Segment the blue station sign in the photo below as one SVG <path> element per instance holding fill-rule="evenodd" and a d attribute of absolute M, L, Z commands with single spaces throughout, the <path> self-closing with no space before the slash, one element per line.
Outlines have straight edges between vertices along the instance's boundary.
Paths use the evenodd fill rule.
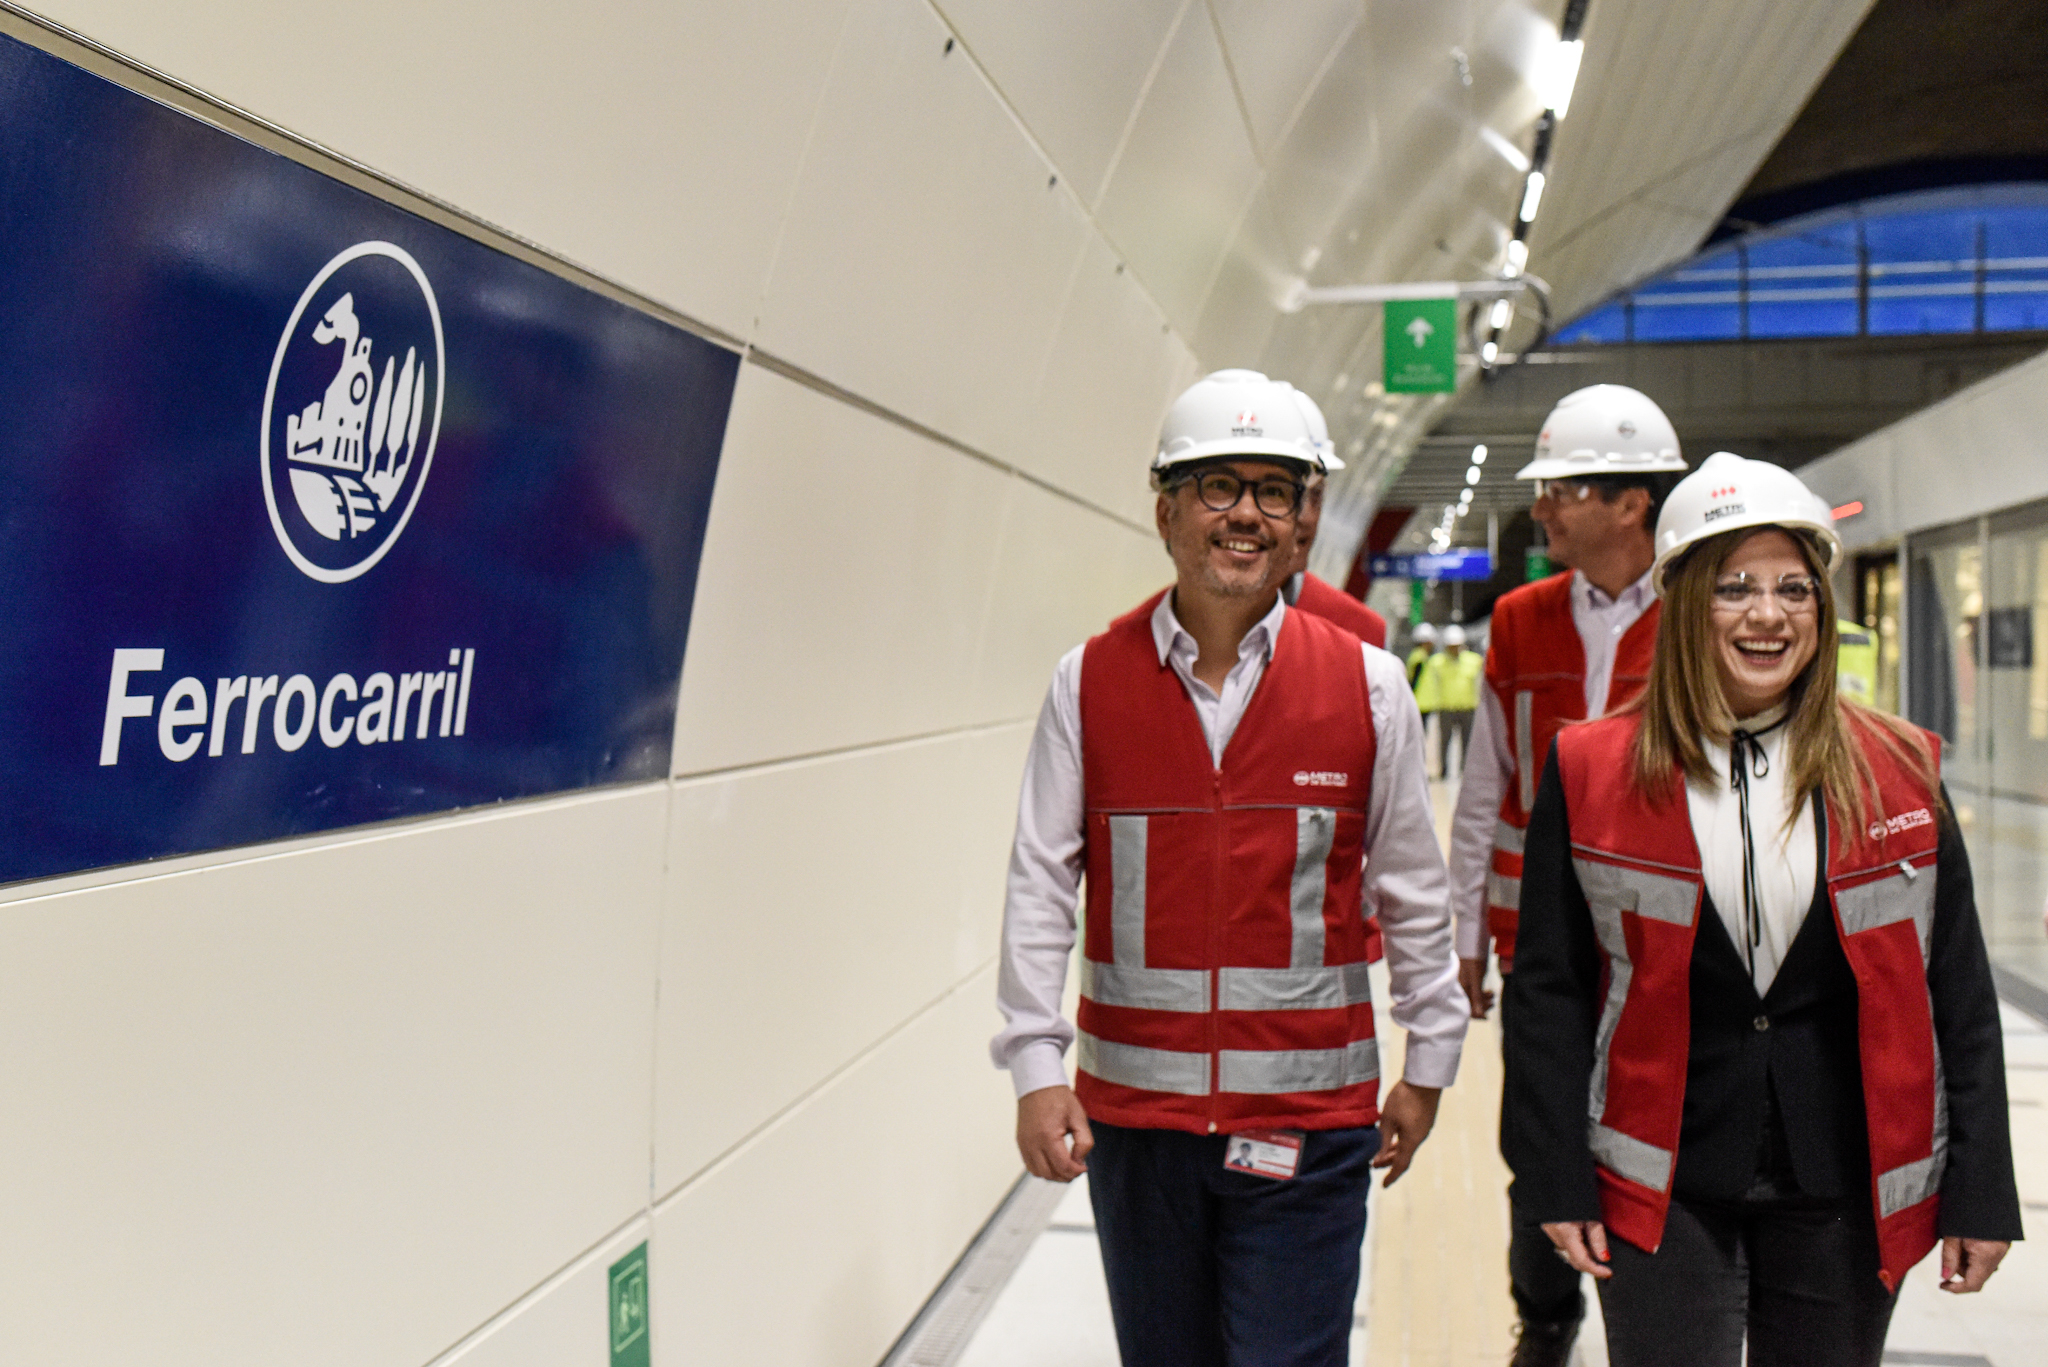
<path fill-rule="evenodd" d="M 1481 581 L 1491 578 L 1493 571 L 1492 557 L 1488 551 L 1473 549 L 1454 549 L 1441 553 L 1393 554 L 1372 556 L 1369 561 L 1370 574 L 1376 578 L 1420 579 Z"/>
<path fill-rule="evenodd" d="M 739 360 L 726 349 L 22 43 L 0 36 L 0 472 L 0 881 L 13 881 L 663 775 L 708 508 Z"/>

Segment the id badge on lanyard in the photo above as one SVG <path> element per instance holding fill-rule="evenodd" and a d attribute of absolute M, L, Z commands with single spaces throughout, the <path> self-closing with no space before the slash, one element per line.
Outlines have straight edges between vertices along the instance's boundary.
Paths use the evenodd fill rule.
<path fill-rule="evenodd" d="M 1253 1130 L 1232 1134 L 1227 1139 L 1223 1166 L 1227 1169 L 1276 1180 L 1289 1180 L 1297 1174 L 1305 1138 L 1305 1132 L 1293 1130 Z"/>

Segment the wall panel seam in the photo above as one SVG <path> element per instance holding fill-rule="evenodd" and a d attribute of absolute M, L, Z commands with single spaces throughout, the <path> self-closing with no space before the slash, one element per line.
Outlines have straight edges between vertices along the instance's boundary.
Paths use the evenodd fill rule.
<path fill-rule="evenodd" d="M 736 777 L 757 775 L 803 767 L 820 762 L 913 748 L 953 738 L 972 738 L 1035 723 L 1035 715 L 1013 717 L 877 741 L 872 741 L 712 769 L 677 773 L 669 780 L 678 787 Z"/>

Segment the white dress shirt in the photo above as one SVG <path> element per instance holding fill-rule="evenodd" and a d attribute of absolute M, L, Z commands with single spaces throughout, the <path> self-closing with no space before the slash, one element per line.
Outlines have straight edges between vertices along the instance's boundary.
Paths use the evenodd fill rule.
<path fill-rule="evenodd" d="M 1478 959 L 1487 952 L 1486 885 L 1501 803 L 1515 776 L 1508 724 L 1492 687 L 1485 687 L 1474 725 L 1452 824 L 1450 863 L 1451 903 L 1457 922 L 1457 952 L 1461 958 Z M 1575 571 L 1570 584 L 1571 615 L 1585 652 L 1585 705 L 1588 718 L 1604 714 L 1619 641 L 1655 600 L 1648 572 L 1612 598 Z M 1539 766 L 1548 758 L 1540 753 L 1533 758 Z M 1532 790 L 1540 775 L 1531 775 Z"/>
<path fill-rule="evenodd" d="M 1752 977 L 1759 995 L 1767 991 L 1810 907 L 1818 871 L 1818 848 L 1813 801 L 1808 800 L 1788 827 L 1788 733 L 1782 705 L 1738 725 L 1758 735 L 1767 771 L 1760 777 L 1753 761 L 1748 771 L 1750 828 L 1760 895 L 1760 943 L 1753 948 Z M 1743 831 L 1739 800 L 1730 783 L 1731 748 L 1725 744 L 1706 748 L 1716 776 L 1712 785 L 1687 782 L 1689 817 L 1702 862 L 1707 892 L 1739 953 L 1746 957 L 1743 888 Z"/>
<path fill-rule="evenodd" d="M 1454 1082 L 1469 1012 L 1457 984 L 1443 859 L 1433 830 L 1423 761 L 1421 722 L 1400 661 L 1377 647 L 1362 645 L 1377 750 L 1368 799 L 1362 900 L 1379 915 L 1392 987 L 1394 1020 L 1408 1032 L 1404 1077 L 1416 1086 L 1443 1087 Z M 1076 937 L 1085 824 L 1079 691 L 1083 650 L 1077 646 L 1059 661 L 1041 711 L 1025 767 L 1006 900 L 997 1001 L 1007 1023 L 990 1044 L 994 1063 L 1011 1071 L 1017 1095 L 1068 1082 L 1063 1057 L 1075 1034 L 1060 1010 L 1068 962 Z M 1261 679 L 1289 609 L 1282 600 L 1246 635 L 1219 694 L 1193 676 L 1199 645 L 1174 617 L 1171 592 L 1156 607 L 1150 623 L 1162 663 L 1173 668 L 1195 708 L 1217 765 Z"/>

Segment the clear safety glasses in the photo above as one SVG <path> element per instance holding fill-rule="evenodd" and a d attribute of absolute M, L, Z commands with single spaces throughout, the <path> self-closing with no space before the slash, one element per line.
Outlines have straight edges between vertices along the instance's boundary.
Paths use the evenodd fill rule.
<path fill-rule="evenodd" d="M 1808 575 L 1782 575 L 1775 585 L 1768 585 L 1746 574 L 1739 573 L 1719 579 L 1712 590 L 1715 610 L 1729 614 L 1746 613 L 1766 597 L 1774 597 L 1786 615 L 1797 615 L 1817 610 L 1821 592 L 1818 582 Z"/>
<path fill-rule="evenodd" d="M 1555 479 L 1538 479 L 1534 481 L 1536 501 L 1550 500 L 1555 502 L 1568 503 L 1583 501 L 1593 493 L 1594 485 L 1578 479 L 1559 478 Z"/>

